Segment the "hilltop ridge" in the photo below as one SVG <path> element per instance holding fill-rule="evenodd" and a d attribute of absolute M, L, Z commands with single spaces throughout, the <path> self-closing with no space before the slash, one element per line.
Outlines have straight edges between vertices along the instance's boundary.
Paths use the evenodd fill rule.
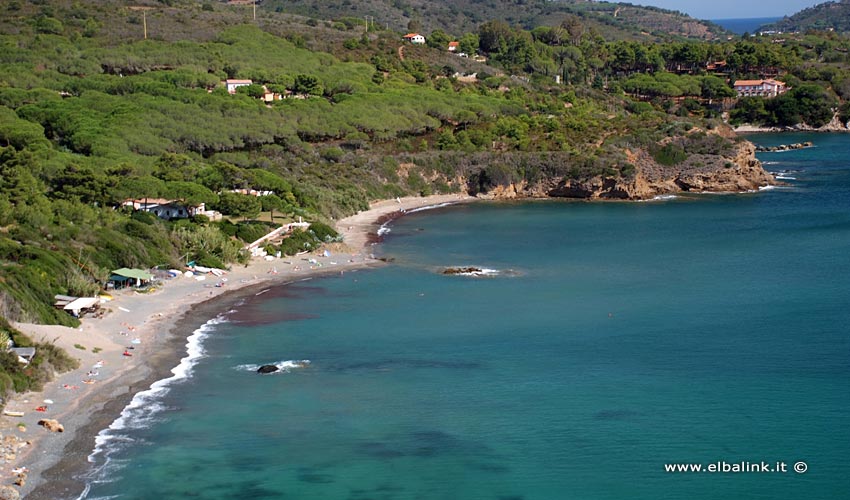
<path fill-rule="evenodd" d="M 366 0 L 359 2 L 326 2 L 319 0 L 262 0 L 259 5 L 262 9 L 295 14 L 323 19 L 334 19 L 347 16 L 363 19 L 369 17 L 371 21 L 396 30 L 404 30 L 409 26 L 429 32 L 438 29 L 457 34 L 473 30 L 482 23 L 496 19 L 529 29 L 539 26 L 557 26 L 568 16 L 576 16 L 607 39 L 628 39 L 659 40 L 679 37 L 705 40 L 716 39 L 726 34 L 722 28 L 710 22 L 696 19 L 680 12 L 625 3 L 587 1 L 583 0 L 517 0 L 498 2 L 483 2 L 479 0 Z"/>
<path fill-rule="evenodd" d="M 846 32 L 850 31 L 850 0 L 839 0 L 825 2 L 802 10 L 773 23 L 762 26 L 759 31 L 801 32 L 810 30 L 819 31 L 827 31 Z"/>

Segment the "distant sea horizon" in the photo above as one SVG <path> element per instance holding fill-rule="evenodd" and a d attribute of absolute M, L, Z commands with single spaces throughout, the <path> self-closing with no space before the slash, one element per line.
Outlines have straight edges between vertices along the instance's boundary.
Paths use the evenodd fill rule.
<path fill-rule="evenodd" d="M 780 16 L 778 17 L 746 18 L 712 19 L 710 21 L 736 34 L 741 35 L 745 33 L 755 33 L 761 26 L 775 22 L 784 18 Z"/>

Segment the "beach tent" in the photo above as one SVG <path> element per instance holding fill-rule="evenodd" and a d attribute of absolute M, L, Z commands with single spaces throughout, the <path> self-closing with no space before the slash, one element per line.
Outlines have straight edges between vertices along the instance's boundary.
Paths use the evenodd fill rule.
<path fill-rule="evenodd" d="M 153 279 L 153 275 L 143 270 L 135 269 L 122 268 L 113 271 L 109 279 L 114 285 L 117 288 L 128 286 L 141 286 Z"/>

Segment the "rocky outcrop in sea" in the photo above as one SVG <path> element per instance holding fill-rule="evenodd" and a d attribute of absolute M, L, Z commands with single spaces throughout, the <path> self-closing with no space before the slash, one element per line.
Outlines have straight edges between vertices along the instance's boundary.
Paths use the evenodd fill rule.
<path fill-rule="evenodd" d="M 807 142 L 775 146 L 762 146 L 760 145 L 756 146 L 756 152 L 778 152 L 792 150 L 802 149 L 812 147 L 815 145 L 810 141 L 805 141 Z"/>
<path fill-rule="evenodd" d="M 681 166 L 661 166 L 645 151 L 626 151 L 630 162 L 637 167 L 631 178 L 598 176 L 582 180 L 562 178 L 546 178 L 532 184 L 525 181 L 497 186 L 485 193 L 479 193 L 479 198 L 494 199 L 547 198 L 556 197 L 595 200 L 648 200 L 658 196 L 690 192 L 746 192 L 777 183 L 774 177 L 763 169 L 761 164 L 755 157 L 755 146 L 748 142 L 741 142 L 736 147 L 735 155 L 729 157 L 714 155 L 691 155 L 688 163 Z"/>

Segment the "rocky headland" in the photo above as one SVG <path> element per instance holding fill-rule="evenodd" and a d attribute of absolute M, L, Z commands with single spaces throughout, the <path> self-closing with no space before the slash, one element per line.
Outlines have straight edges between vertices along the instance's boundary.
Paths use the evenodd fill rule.
<path fill-rule="evenodd" d="M 658 164 L 647 151 L 627 151 L 630 162 L 636 167 L 632 176 L 612 176 L 598 175 L 582 179 L 546 176 L 534 182 L 521 181 L 498 185 L 487 191 L 477 193 L 477 197 L 488 199 L 557 198 L 569 198 L 591 200 L 647 200 L 658 196 L 683 193 L 720 192 L 746 192 L 777 183 L 773 175 L 763 169 L 761 163 L 755 157 L 756 148 L 751 142 L 739 142 L 731 156 L 711 155 L 692 155 L 687 163 L 681 165 L 667 166 Z"/>

